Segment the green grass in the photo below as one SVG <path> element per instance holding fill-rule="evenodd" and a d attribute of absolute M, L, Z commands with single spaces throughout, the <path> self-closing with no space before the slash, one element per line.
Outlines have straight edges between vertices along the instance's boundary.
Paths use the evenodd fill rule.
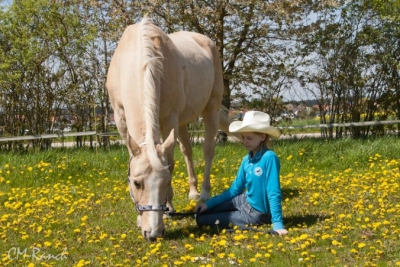
<path fill-rule="evenodd" d="M 113 147 L 107 150 L 71 149 L 54 149 L 38 153 L 24 152 L 0 154 L 0 242 L 1 266 L 225 266 L 366 266 L 400 266 L 400 171 L 400 142 L 395 137 L 380 139 L 358 140 L 345 139 L 337 140 L 306 139 L 280 140 L 274 143 L 274 149 L 282 161 L 281 178 L 285 224 L 290 232 L 286 237 L 278 237 L 251 231 L 228 233 L 224 231 L 197 227 L 193 218 L 166 218 L 167 233 L 164 238 L 152 243 L 143 239 L 136 225 L 136 212 L 127 190 L 126 180 L 128 156 L 125 147 Z M 232 182 L 245 151 L 240 144 L 228 144 L 217 147 L 212 172 L 213 195 L 221 192 Z M 175 190 L 174 204 L 178 211 L 192 210 L 195 204 L 187 199 L 188 190 L 185 165 L 182 156 L 177 149 L 173 186 Z M 195 145 L 194 150 L 196 170 L 200 177 L 203 167 L 201 145 Z M 264 225 L 261 230 L 269 230 L 271 225 Z"/>

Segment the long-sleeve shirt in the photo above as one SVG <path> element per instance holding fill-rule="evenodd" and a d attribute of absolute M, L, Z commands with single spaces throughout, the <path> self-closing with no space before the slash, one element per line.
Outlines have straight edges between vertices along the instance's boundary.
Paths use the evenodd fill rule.
<path fill-rule="evenodd" d="M 221 194 L 210 199 L 205 203 L 209 209 L 210 209 L 241 194 L 246 188 L 246 198 L 250 205 L 257 211 L 267 214 L 271 214 L 271 218 L 274 230 L 284 229 L 283 223 L 282 208 L 281 202 L 282 198 L 279 176 L 280 172 L 280 161 L 276 154 L 271 150 L 264 148 L 251 157 L 251 152 L 243 158 L 235 179 L 230 188 L 229 188 Z"/>

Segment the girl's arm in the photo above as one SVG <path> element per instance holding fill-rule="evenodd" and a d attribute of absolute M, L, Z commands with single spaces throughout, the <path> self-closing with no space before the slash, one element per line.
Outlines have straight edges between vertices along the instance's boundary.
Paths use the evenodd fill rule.
<path fill-rule="evenodd" d="M 243 166 L 243 162 L 248 157 L 245 157 L 242 162 L 237 173 L 237 175 L 235 179 L 230 188 L 229 188 L 225 191 L 219 195 L 216 196 L 208 200 L 205 204 L 208 209 L 210 209 L 214 207 L 239 195 L 244 192 L 245 186 L 245 172 Z"/>

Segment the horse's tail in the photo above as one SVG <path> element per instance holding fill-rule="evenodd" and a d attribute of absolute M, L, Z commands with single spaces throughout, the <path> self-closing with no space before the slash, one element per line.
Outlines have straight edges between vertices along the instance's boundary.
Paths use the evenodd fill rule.
<path fill-rule="evenodd" d="M 163 74 L 163 56 L 160 49 L 156 44 L 161 44 L 161 42 L 156 42 L 161 39 L 160 33 L 154 25 L 151 19 L 145 16 L 140 23 L 140 31 L 139 31 L 141 43 L 142 59 L 141 63 L 144 71 L 143 80 L 144 103 L 137 103 L 144 105 L 144 114 L 146 126 L 146 146 L 149 160 L 154 169 L 160 169 L 165 168 L 158 157 L 155 147 L 155 143 L 160 143 L 159 131 L 160 133 L 159 118 L 160 80 Z"/>
<path fill-rule="evenodd" d="M 233 133 L 229 132 L 229 126 L 232 121 L 229 117 L 229 111 L 225 106 L 221 105 L 220 118 L 220 129 L 228 135 L 236 137 L 239 140 L 241 140 L 240 134 L 236 133 Z"/>

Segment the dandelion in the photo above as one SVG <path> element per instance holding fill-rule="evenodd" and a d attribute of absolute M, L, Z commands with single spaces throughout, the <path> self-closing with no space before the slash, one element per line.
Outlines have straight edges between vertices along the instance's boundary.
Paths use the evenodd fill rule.
<path fill-rule="evenodd" d="M 336 246 L 340 246 L 343 244 L 341 242 L 334 240 L 332 241 L 332 245 Z"/>
<path fill-rule="evenodd" d="M 217 257 L 222 259 L 225 258 L 225 253 L 219 253 L 218 252 Z"/>
<path fill-rule="evenodd" d="M 364 243 L 359 243 L 358 246 L 358 248 L 362 248 L 366 246 L 366 244 Z"/>
<path fill-rule="evenodd" d="M 222 240 L 217 243 L 221 246 L 226 246 L 227 241 L 226 240 Z"/>
<path fill-rule="evenodd" d="M 190 244 L 185 244 L 185 246 L 184 247 L 188 250 L 192 250 L 195 248 Z"/>

